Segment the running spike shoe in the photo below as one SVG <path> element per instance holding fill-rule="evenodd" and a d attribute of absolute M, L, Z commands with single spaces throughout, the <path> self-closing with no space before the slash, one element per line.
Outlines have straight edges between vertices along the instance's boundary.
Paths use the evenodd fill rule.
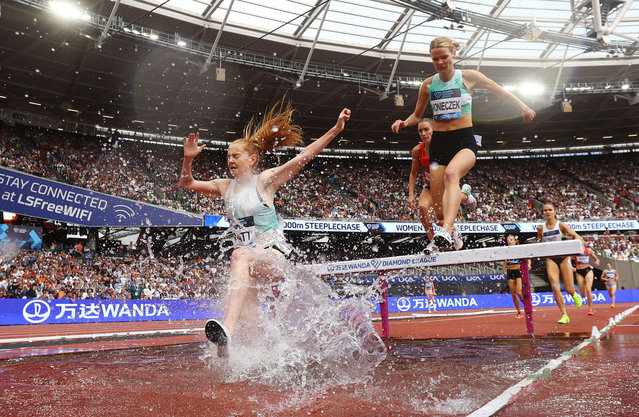
<path fill-rule="evenodd" d="M 562 315 L 562 317 L 558 320 L 558 324 L 567 324 L 571 321 L 570 320 L 568 315 Z"/>

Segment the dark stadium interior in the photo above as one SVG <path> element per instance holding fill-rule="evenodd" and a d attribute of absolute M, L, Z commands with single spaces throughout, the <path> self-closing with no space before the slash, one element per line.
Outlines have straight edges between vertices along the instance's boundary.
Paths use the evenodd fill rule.
<path fill-rule="evenodd" d="M 153 42 L 121 34 L 110 37 L 100 50 L 96 46 L 98 29 L 77 23 L 62 24 L 51 14 L 17 2 L 3 2 L 0 23 L 0 80 L 3 92 L 2 107 L 93 125 L 179 136 L 200 128 L 203 139 L 228 141 L 238 137 L 245 123 L 284 95 L 290 99 L 299 113 L 297 120 L 309 138 L 317 137 L 333 124 L 340 107 L 347 107 L 353 110 L 353 119 L 335 147 L 349 149 L 410 150 L 418 137 L 412 130 L 404 131 L 396 137 L 389 129 L 393 121 L 408 114 L 415 106 L 417 87 L 401 87 L 405 106 L 396 108 L 392 95 L 380 101 L 381 89 L 376 86 L 312 76 L 296 89 L 296 76 L 280 70 L 234 63 L 231 55 L 223 64 L 226 74 L 224 82 L 216 81 L 214 64 L 201 74 L 206 57 L 157 46 Z M 602 145 L 637 141 L 626 135 L 639 131 L 635 93 L 588 94 L 584 91 L 561 91 L 562 83 L 614 83 L 624 79 L 635 79 L 639 72 L 636 65 L 610 65 L 600 62 L 596 65 L 574 66 L 563 69 L 557 95 L 552 98 L 534 98 L 527 101 L 539 114 L 532 124 L 523 124 L 519 114 L 498 98 L 482 92 L 475 93 L 475 132 L 483 137 L 483 150 Z M 246 53 L 278 57 L 287 62 L 303 65 L 309 49 L 226 31 L 220 36 L 219 45 L 237 54 Z M 147 15 L 139 9 L 122 4 L 117 12 L 124 20 L 170 33 L 178 26 L 182 35 L 208 45 L 215 40 L 217 30 L 158 14 Z M 391 73 L 394 60 L 318 49 L 312 55 L 313 65 L 358 71 L 386 77 Z M 526 76 L 554 83 L 559 65 L 526 68 L 525 64 L 521 67 L 484 65 L 481 71 L 505 85 Z M 424 78 L 435 71 L 425 56 L 399 60 L 396 76 Z M 97 1 L 86 5 L 89 10 L 108 17 L 110 2 Z M 572 113 L 562 113 L 560 102 L 564 96 L 572 101 Z M 37 101 L 43 106 L 36 108 L 27 101 Z M 473 69 L 461 60 L 458 67 Z M 114 119 L 103 119 L 102 114 L 112 115 Z"/>

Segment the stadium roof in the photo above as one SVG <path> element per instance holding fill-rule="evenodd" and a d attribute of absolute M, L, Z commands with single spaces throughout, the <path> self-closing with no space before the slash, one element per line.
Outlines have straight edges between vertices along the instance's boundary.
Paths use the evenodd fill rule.
<path fill-rule="evenodd" d="M 604 0 L 587 1 L 565 0 L 503 0 L 443 1 L 413 0 L 409 1 L 333 0 L 222 1 L 188 0 L 123 0 L 124 4 L 142 8 L 146 5 L 161 6 L 156 12 L 214 27 L 226 20 L 225 30 L 252 36 L 261 36 L 268 32 L 270 38 L 289 43 L 310 46 L 317 36 L 318 48 L 359 53 L 370 50 L 373 55 L 383 54 L 393 58 L 399 50 L 404 58 L 421 60 L 428 52 L 428 41 L 439 36 L 450 36 L 465 46 L 460 56 L 511 65 L 534 61 L 564 60 L 564 53 L 569 58 L 581 60 L 593 60 L 616 54 L 635 55 L 638 44 L 639 6 L 632 1 Z M 598 3 L 600 12 L 598 19 L 595 12 Z"/>
<path fill-rule="evenodd" d="M 298 0 L 294 1 L 198 0 L 159 0 L 81 1 L 71 4 L 41 0 L 10 0 L 1 2 L 0 37 L 0 107 L 7 118 L 18 112 L 39 114 L 53 125 L 92 125 L 178 135 L 197 129 L 208 139 L 226 141 L 237 137 L 246 121 L 286 94 L 299 111 L 298 120 L 309 137 L 317 137 L 331 126 L 341 107 L 351 107 L 354 116 L 337 148 L 409 150 L 418 139 L 414 129 L 395 136 L 389 128 L 394 119 L 407 117 L 413 110 L 420 81 L 434 72 L 428 56 L 428 43 L 436 36 L 446 35 L 463 44 L 456 66 L 465 69 L 477 69 L 509 88 L 539 113 L 533 124 L 522 124 L 516 111 L 486 92 L 476 91 L 474 101 L 475 132 L 483 136 L 484 149 L 528 148 L 635 143 L 639 127 L 638 40 L 639 2 L 611 0 L 577 1 L 448 1 Z M 571 101 L 572 113 L 564 112 L 563 100 Z"/>

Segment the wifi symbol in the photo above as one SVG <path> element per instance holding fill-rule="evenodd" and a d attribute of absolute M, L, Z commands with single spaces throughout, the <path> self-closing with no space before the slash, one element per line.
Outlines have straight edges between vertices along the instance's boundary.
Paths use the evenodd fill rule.
<path fill-rule="evenodd" d="M 122 221 L 130 218 L 134 216 L 135 215 L 135 211 L 129 207 L 124 205 L 116 205 L 113 207 L 115 213 L 118 220 L 118 221 Z"/>

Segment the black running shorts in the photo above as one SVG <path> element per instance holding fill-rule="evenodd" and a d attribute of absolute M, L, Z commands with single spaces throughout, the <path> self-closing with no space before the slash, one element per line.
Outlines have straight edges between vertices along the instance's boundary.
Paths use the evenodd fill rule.
<path fill-rule="evenodd" d="M 458 152 L 464 149 L 470 149 L 476 156 L 478 148 L 473 132 L 472 127 L 465 128 L 451 131 L 435 131 L 433 132 L 429 150 L 430 164 L 436 163 L 440 165 L 448 165 Z"/>

